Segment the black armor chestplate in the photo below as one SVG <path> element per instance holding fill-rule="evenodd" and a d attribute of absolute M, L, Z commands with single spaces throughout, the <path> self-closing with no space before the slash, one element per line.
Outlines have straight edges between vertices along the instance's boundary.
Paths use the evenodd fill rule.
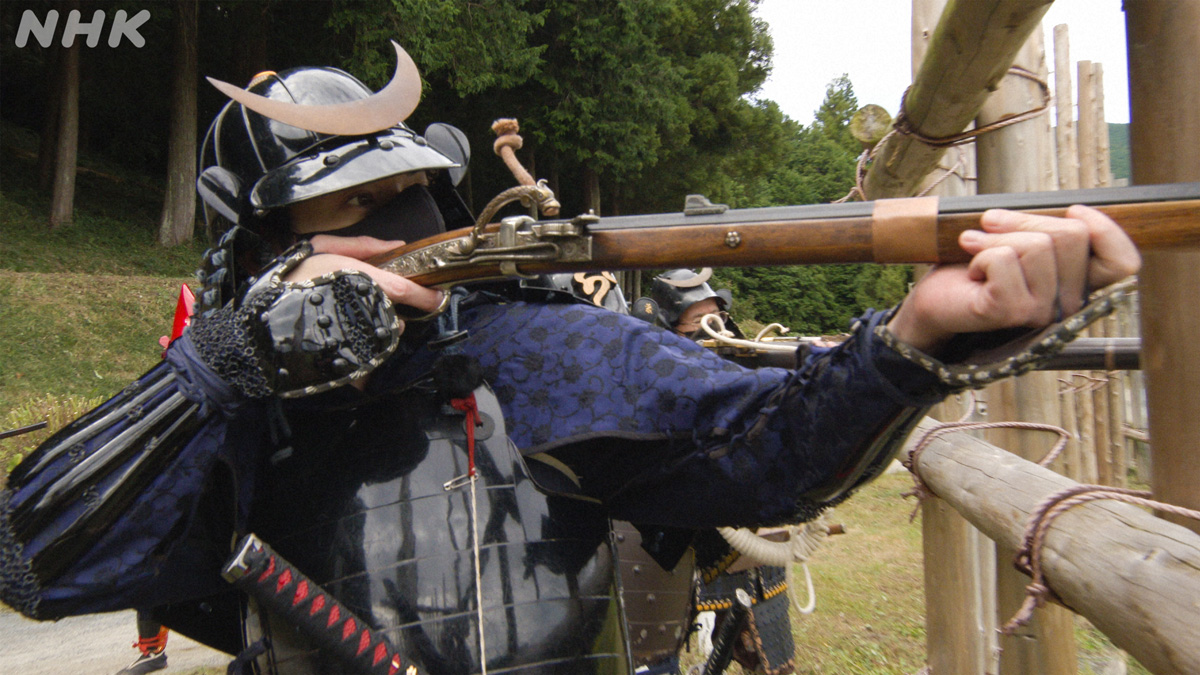
<path fill-rule="evenodd" d="M 468 456 L 463 413 L 434 402 L 430 392 L 389 397 L 341 410 L 291 410 L 291 448 L 275 453 L 253 509 L 251 529 L 293 564 L 383 634 L 419 673 L 480 673 L 480 639 L 476 587 L 482 587 L 484 637 L 488 673 L 627 673 L 630 669 L 615 577 L 608 521 L 597 505 L 545 495 L 536 489 L 516 449 L 507 438 L 499 406 L 490 390 L 483 386 L 474 392 L 484 425 L 475 427 L 475 460 L 478 473 L 474 499 L 468 481 L 447 489 L 445 485 L 468 474 Z M 247 644 L 268 636 L 269 650 L 256 660 L 260 671 L 279 674 L 342 673 L 346 667 L 310 647 L 284 619 L 252 608 L 245 624 Z M 475 564 L 472 521 L 479 523 L 479 565 Z"/>

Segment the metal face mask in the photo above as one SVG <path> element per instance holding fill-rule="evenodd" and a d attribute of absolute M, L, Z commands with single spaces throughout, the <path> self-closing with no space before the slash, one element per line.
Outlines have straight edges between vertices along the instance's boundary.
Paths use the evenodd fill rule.
<path fill-rule="evenodd" d="M 386 240 L 401 240 L 410 243 L 445 232 L 445 224 L 441 213 L 432 195 L 426 186 L 418 184 L 407 188 L 384 205 L 369 214 L 358 222 L 343 228 L 322 233 L 343 237 L 368 236 Z"/>

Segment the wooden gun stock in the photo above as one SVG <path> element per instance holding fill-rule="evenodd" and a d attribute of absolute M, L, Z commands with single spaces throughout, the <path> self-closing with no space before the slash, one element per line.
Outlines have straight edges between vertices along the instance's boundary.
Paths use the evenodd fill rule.
<path fill-rule="evenodd" d="M 829 205 L 733 209 L 699 215 L 681 213 L 609 217 L 582 216 L 570 221 L 532 221 L 496 223 L 478 229 L 474 238 L 466 228 L 408 245 L 367 261 L 429 287 L 520 274 L 684 267 L 732 267 L 846 263 L 955 263 L 970 259 L 956 242 L 962 231 L 977 228 L 983 211 L 994 207 L 1061 217 L 1072 203 L 1090 204 L 1110 216 L 1141 249 L 1200 247 L 1200 182 L 1163 185 L 949 198 L 940 201 L 896 200 Z"/>

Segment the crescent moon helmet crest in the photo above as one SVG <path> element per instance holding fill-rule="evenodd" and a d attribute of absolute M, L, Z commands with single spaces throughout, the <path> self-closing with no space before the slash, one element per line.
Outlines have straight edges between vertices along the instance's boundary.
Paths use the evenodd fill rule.
<path fill-rule="evenodd" d="M 331 67 L 299 67 L 280 72 L 260 73 L 244 90 L 210 78 L 212 84 L 231 98 L 212 122 L 201 148 L 198 192 L 209 208 L 232 223 L 258 228 L 268 213 L 301 201 L 405 172 L 461 169 L 469 155 L 468 145 L 442 125 L 431 125 L 437 138 L 457 140 L 435 144 L 404 124 L 421 97 L 421 78 L 410 56 L 393 41 L 397 64 L 392 81 L 377 93 L 347 72 Z"/>
<path fill-rule="evenodd" d="M 395 73 L 388 85 L 381 90 L 365 98 L 338 103 L 313 105 L 268 98 L 213 78 L 206 78 L 217 89 L 246 108 L 274 120 L 305 130 L 323 134 L 352 136 L 374 133 L 393 126 L 405 120 L 415 109 L 421 98 L 422 87 L 420 75 L 411 57 L 393 40 L 397 61 Z"/>

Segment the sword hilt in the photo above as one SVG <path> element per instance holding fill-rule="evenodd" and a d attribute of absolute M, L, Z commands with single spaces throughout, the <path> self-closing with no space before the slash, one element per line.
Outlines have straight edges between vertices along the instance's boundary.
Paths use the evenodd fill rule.
<path fill-rule="evenodd" d="M 344 605 L 288 562 L 255 535 L 247 534 L 238 544 L 237 550 L 221 572 L 225 579 L 292 623 L 321 649 L 333 654 L 354 671 L 371 675 L 397 675 L 405 665 L 398 652 L 380 632 L 373 629 Z M 405 675 L 417 675 L 416 667 L 410 664 L 404 671 Z"/>

